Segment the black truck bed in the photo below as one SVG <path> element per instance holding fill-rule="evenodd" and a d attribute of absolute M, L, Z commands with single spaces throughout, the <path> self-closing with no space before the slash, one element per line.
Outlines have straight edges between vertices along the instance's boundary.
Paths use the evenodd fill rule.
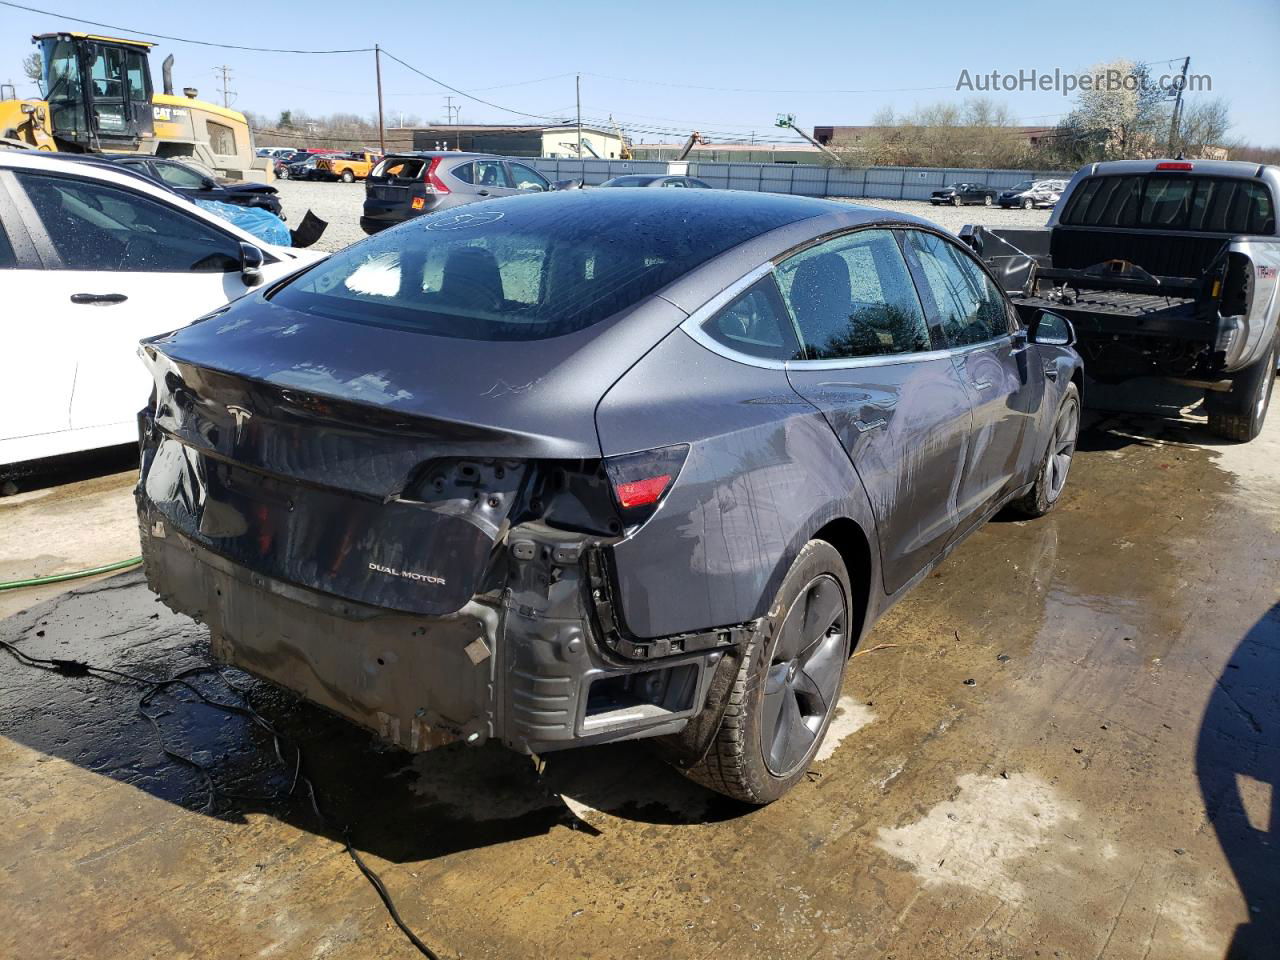
<path fill-rule="evenodd" d="M 1195 298 L 1169 296 L 1117 290 L 1095 290 L 1070 287 L 1068 297 L 1014 294 L 1012 298 L 1024 320 L 1029 322 L 1039 310 L 1049 310 L 1069 318 L 1079 334 L 1122 334 L 1172 337 L 1176 339 L 1203 340 L 1213 327 L 1200 318 Z"/>

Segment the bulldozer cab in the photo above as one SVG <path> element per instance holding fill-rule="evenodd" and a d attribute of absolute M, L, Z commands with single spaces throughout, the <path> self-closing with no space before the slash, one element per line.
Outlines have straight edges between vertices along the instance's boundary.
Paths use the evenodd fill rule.
<path fill-rule="evenodd" d="M 150 43 L 77 33 L 60 32 L 35 36 L 32 41 L 40 46 L 45 97 L 49 105 L 51 132 L 55 138 L 70 147 L 96 152 L 105 149 L 129 149 L 153 135 L 152 87 L 148 61 Z"/>

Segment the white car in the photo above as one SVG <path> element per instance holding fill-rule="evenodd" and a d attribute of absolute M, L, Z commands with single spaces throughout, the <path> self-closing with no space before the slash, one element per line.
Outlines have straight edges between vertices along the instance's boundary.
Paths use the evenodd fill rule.
<path fill-rule="evenodd" d="M 179 328 L 225 303 L 324 257 L 323 253 L 269 246 L 163 187 L 106 163 L 81 162 L 34 151 L 0 151 L 0 396 L 0 475 L 21 474 L 27 461 L 136 441 L 136 414 L 146 403 L 152 381 L 136 355 L 140 339 Z"/>

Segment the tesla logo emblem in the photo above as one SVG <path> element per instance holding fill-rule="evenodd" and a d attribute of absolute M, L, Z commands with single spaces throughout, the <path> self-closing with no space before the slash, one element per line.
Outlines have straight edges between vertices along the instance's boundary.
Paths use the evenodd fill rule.
<path fill-rule="evenodd" d="M 226 409 L 233 419 L 235 423 L 235 432 L 234 441 L 237 445 L 240 441 L 244 424 L 248 420 L 252 418 L 252 413 L 244 408 L 234 405 L 228 405 Z"/>
<path fill-rule="evenodd" d="M 426 230 L 455 230 L 473 226 L 478 226 L 494 222 L 504 217 L 504 212 L 474 212 L 472 213 L 462 213 L 446 217 L 431 217 L 426 224 Z"/>

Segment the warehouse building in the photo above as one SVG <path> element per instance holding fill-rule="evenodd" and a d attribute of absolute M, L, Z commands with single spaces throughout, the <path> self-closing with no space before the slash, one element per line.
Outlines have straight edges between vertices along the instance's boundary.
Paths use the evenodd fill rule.
<path fill-rule="evenodd" d="M 411 128 L 414 149 L 422 151 L 453 150 L 496 154 L 506 156 L 578 158 L 578 128 L 575 124 L 557 125 L 463 125 L 455 124 Z M 581 129 L 582 157 L 588 159 L 617 159 L 622 152 L 622 140 L 617 132 L 583 125 Z"/>

